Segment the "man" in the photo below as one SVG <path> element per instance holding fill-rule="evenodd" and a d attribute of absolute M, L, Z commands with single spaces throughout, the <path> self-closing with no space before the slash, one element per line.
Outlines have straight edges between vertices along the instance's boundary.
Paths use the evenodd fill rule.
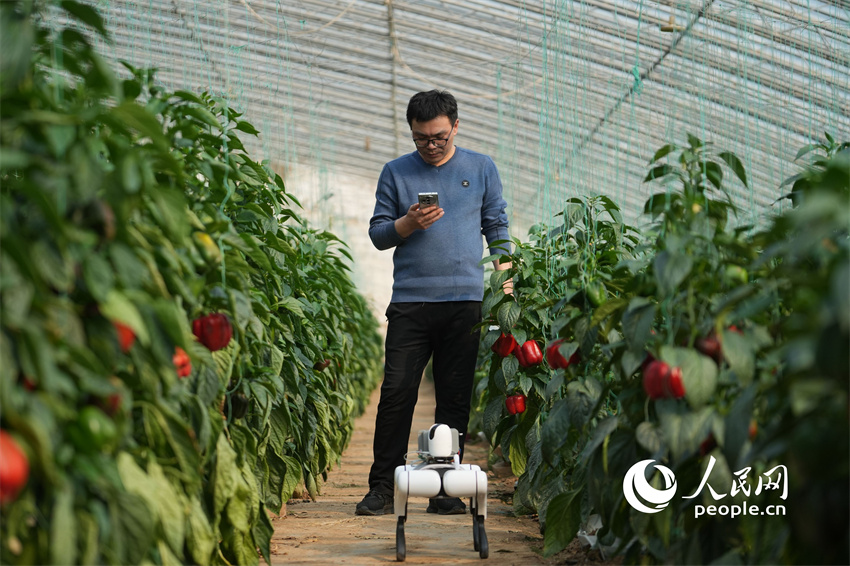
<path fill-rule="evenodd" d="M 386 313 L 388 321 L 385 351 L 385 372 L 377 415 L 368 493 L 355 509 L 357 515 L 379 515 L 393 512 L 394 468 L 404 464 L 420 379 L 432 353 L 436 400 L 435 421 L 459 430 L 461 457 L 468 423 L 473 382 L 480 335 L 474 328 L 481 320 L 481 303 L 483 296 L 482 233 L 494 254 L 502 251 L 491 243 L 509 238 L 501 183 L 496 166 L 488 156 L 453 145 L 458 128 L 457 102 L 451 94 L 434 90 L 414 95 L 409 101 L 407 116 L 416 150 L 385 165 L 378 182 L 374 214 L 370 222 L 369 235 L 378 250 L 394 248 L 394 275 L 392 299 Z M 466 513 L 466 507 L 460 499 L 432 499 L 427 511 L 443 514 Z M 437 192 L 438 206 L 420 207 L 418 193 Z M 511 263 L 496 262 L 495 269 L 508 269 Z"/>

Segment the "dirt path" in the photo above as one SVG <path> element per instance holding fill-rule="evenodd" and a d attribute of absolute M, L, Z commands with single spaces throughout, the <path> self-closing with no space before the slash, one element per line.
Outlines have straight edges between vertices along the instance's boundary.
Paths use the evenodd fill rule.
<path fill-rule="evenodd" d="M 340 466 L 331 471 L 317 501 L 293 500 L 288 503 L 285 516 L 272 519 L 275 531 L 272 541 L 272 565 L 307 564 L 349 564 L 361 566 L 382 565 L 396 562 L 395 515 L 371 517 L 355 516 L 355 506 L 368 490 L 367 479 L 372 460 L 372 439 L 379 394 L 376 390 L 366 411 L 356 422 L 351 444 L 344 454 Z M 457 565 L 494 564 L 513 566 L 598 563 L 578 547 L 546 561 L 539 554 L 543 542 L 535 518 L 513 516 L 510 500 L 515 478 L 498 478 L 488 472 L 488 517 L 485 525 L 489 543 L 489 559 L 483 562 L 473 548 L 471 515 L 440 516 L 426 513 L 427 498 L 410 498 L 406 528 L 407 564 L 453 564 Z M 410 449 L 416 448 L 416 434 L 433 424 L 433 385 L 424 378 L 411 433 Z M 463 461 L 487 468 L 487 447 L 480 442 L 469 445 Z"/>

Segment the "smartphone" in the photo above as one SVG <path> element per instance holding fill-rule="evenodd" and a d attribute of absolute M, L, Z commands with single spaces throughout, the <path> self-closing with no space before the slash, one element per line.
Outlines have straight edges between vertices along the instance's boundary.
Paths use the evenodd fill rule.
<path fill-rule="evenodd" d="M 439 207 L 438 193 L 434 192 L 428 192 L 426 193 L 418 193 L 419 202 L 420 206 L 420 210 L 426 207 L 431 206 L 435 206 Z"/>

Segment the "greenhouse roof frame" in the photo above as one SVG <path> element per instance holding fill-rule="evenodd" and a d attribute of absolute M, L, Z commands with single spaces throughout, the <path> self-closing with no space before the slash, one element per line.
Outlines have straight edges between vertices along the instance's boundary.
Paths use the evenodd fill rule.
<path fill-rule="evenodd" d="M 500 168 L 509 201 L 524 203 L 511 214 L 526 227 L 559 212 L 565 197 L 605 193 L 621 204 L 629 218 L 637 215 L 653 189 L 643 183 L 650 157 L 666 142 L 684 143 L 689 133 L 739 155 L 752 178 L 751 188 L 735 187 L 732 194 L 754 218 L 777 201 L 782 180 L 796 172 L 795 157 L 799 147 L 822 138 L 825 130 L 842 139 L 850 136 L 850 6 L 818 0 L 468 0 L 464 3 L 445 0 L 238 0 L 203 2 L 196 0 L 112 0 L 101 6 L 113 39 L 109 54 L 137 66 L 157 66 L 159 81 L 170 88 L 205 90 L 226 98 L 262 131 L 259 152 L 284 172 L 297 165 L 375 180 L 385 162 L 413 149 L 404 117 L 407 101 L 414 92 L 436 88 L 450 90 L 460 102 L 459 144 L 492 155 Z"/>

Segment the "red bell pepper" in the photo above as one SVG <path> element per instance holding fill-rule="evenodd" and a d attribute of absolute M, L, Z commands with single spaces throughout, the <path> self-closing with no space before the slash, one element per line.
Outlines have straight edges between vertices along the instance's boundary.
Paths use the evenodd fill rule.
<path fill-rule="evenodd" d="M 554 369 L 565 369 L 571 365 L 578 363 L 580 359 L 579 351 L 577 350 L 572 354 L 568 360 L 560 353 L 559 349 L 560 345 L 564 343 L 564 339 L 558 339 L 549 344 L 546 351 L 547 364 Z"/>
<path fill-rule="evenodd" d="M 656 399 L 671 398 L 679 399 L 685 396 L 685 391 L 682 379 L 682 372 L 680 367 L 671 367 L 666 363 L 660 360 L 654 360 L 646 366 L 643 372 L 643 387 L 649 398 L 654 400 Z"/>
<path fill-rule="evenodd" d="M 30 469 L 27 455 L 12 435 L 0 429 L 0 504 L 10 503 L 16 499 L 19 493 L 25 486 L 28 480 Z"/>
<path fill-rule="evenodd" d="M 515 349 L 515 354 L 521 366 L 528 368 L 542 363 L 543 355 L 539 345 L 535 340 L 528 340 L 520 347 Z"/>
<path fill-rule="evenodd" d="M 225 348 L 232 338 L 232 326 L 227 316 L 221 313 L 212 313 L 205 316 L 193 320 L 193 333 L 199 340 L 204 345 L 211 351 L 216 351 Z"/>
<path fill-rule="evenodd" d="M 512 353 L 517 348 L 517 344 L 516 340 L 513 336 L 502 333 L 500 336 L 492 346 L 491 350 L 501 357 L 506 357 Z"/>
<path fill-rule="evenodd" d="M 178 376 L 182 378 L 187 377 L 191 374 L 191 361 L 187 353 L 181 347 L 177 346 L 173 355 L 172 360 L 175 366 Z"/>
<path fill-rule="evenodd" d="M 127 325 L 118 321 L 113 321 L 113 324 L 117 332 L 120 346 L 123 353 L 128 353 L 135 341 L 136 337 L 134 331 Z"/>
<path fill-rule="evenodd" d="M 522 394 L 513 394 L 515 395 L 508 396 L 505 401 L 507 410 L 511 415 L 523 413 L 526 409 L 526 396 Z"/>

